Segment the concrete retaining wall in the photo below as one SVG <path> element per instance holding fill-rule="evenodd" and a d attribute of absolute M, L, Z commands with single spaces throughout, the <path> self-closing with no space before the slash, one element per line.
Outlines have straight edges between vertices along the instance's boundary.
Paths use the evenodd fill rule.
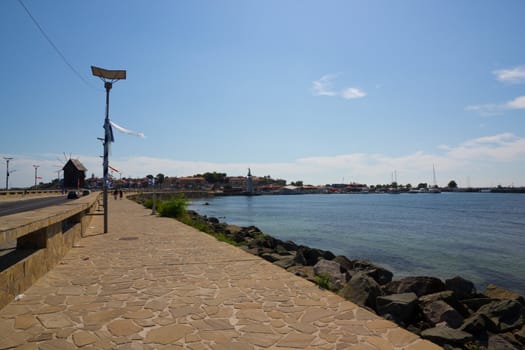
<path fill-rule="evenodd" d="M 58 263 L 75 243 L 80 240 L 86 231 L 92 216 L 98 210 L 100 194 L 96 193 L 64 204 L 27 212 L 0 217 L 0 246 L 4 253 L 0 258 L 0 309 L 12 301 L 15 297 L 23 292 Z"/>

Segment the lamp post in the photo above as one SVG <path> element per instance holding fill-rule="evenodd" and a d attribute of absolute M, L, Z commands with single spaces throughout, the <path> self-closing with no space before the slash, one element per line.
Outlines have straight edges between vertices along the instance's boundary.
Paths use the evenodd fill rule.
<path fill-rule="evenodd" d="M 37 178 L 38 180 L 37 171 L 38 167 L 41 167 L 38 165 L 33 165 L 33 166 L 35 170 L 35 182 L 34 186 L 36 190 L 37 184 Z"/>
<path fill-rule="evenodd" d="M 9 167 L 9 162 L 14 158 L 10 157 L 3 157 L 6 162 L 6 191 L 8 190 L 9 184 L 9 174 L 10 176 Z"/>
<path fill-rule="evenodd" d="M 103 145 L 104 145 L 103 166 L 103 196 L 104 218 L 104 233 L 108 233 L 108 169 L 109 161 L 108 157 L 109 151 L 109 143 L 113 141 L 113 136 L 109 119 L 109 94 L 112 87 L 113 83 L 119 80 L 126 80 L 126 70 L 108 70 L 92 66 L 91 65 L 92 74 L 100 78 L 104 82 L 104 86 L 106 90 L 106 109 L 104 126 L 105 134 Z"/>

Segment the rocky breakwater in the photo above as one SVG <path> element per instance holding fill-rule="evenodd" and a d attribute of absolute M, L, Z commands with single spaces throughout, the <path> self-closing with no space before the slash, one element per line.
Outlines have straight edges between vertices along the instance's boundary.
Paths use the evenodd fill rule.
<path fill-rule="evenodd" d="M 525 349 L 525 302 L 523 296 L 491 284 L 484 293 L 477 292 L 473 283 L 461 277 L 455 277 L 444 280 L 427 276 L 407 277 L 394 280 L 392 272 L 367 260 L 352 260 L 344 256 L 336 256 L 332 252 L 296 244 L 291 241 L 283 241 L 263 233 L 256 226 L 241 227 L 221 223 L 217 218 L 202 216 L 190 210 L 190 216 L 200 229 L 221 239 L 236 245 L 245 250 L 331 291 L 396 323 L 402 327 L 448 349 L 486 349 L 490 350 L 503 349 Z"/>

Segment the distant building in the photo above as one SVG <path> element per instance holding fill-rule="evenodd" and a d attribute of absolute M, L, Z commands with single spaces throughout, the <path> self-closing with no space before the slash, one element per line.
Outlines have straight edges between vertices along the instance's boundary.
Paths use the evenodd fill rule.
<path fill-rule="evenodd" d="M 62 169 L 64 173 L 64 188 L 81 188 L 85 186 L 85 181 L 87 168 L 77 159 L 69 159 Z"/>

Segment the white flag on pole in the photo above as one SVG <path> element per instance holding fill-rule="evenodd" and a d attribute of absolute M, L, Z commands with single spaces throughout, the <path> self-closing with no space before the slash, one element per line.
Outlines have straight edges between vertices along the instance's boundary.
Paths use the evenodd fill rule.
<path fill-rule="evenodd" d="M 126 134 L 136 136 L 141 138 L 145 138 L 145 135 L 142 133 L 133 131 L 122 127 L 112 121 L 110 121 L 111 126 L 112 126 L 119 131 Z"/>

